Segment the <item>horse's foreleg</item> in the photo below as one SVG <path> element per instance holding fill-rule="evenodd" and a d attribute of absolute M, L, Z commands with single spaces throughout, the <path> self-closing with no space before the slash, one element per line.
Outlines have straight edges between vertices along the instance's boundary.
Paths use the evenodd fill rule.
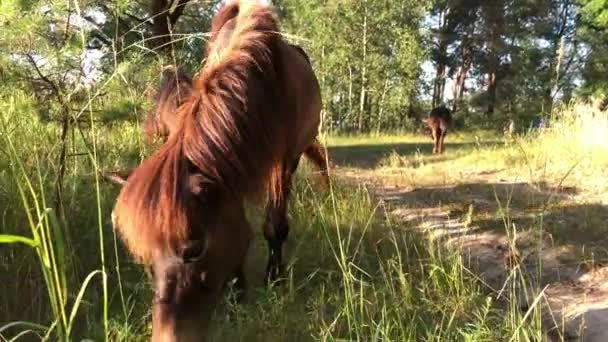
<path fill-rule="evenodd" d="M 124 170 L 111 172 L 100 172 L 100 175 L 107 181 L 116 185 L 122 186 L 126 183 L 128 178 L 131 174 L 133 172 L 133 168 L 128 170 Z"/>
<path fill-rule="evenodd" d="M 268 243 L 269 253 L 267 268 L 267 280 L 271 283 L 277 280 L 283 274 L 282 253 L 282 247 L 288 236 L 289 229 L 288 220 L 288 201 L 292 185 L 292 176 L 296 169 L 299 163 L 299 158 L 283 167 L 281 182 L 281 194 L 279 200 L 275 202 L 270 199 L 266 208 L 266 217 L 264 225 L 264 235 Z"/>

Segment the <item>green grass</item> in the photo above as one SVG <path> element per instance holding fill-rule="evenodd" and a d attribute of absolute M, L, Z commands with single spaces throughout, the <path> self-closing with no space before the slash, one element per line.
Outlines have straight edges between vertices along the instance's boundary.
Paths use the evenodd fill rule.
<path fill-rule="evenodd" d="M 413 229 L 414 223 L 399 222 L 390 212 L 395 205 L 417 209 L 440 207 L 472 224 L 508 235 L 513 250 L 520 248 L 516 235 L 527 231 L 553 234 L 557 243 L 596 247 L 590 243 L 606 232 L 600 228 L 606 206 L 575 203 L 561 195 L 566 184 L 591 195 L 601 191 L 592 185 L 594 172 L 606 167 L 606 157 L 596 158 L 605 147 L 601 141 L 577 150 L 581 138 L 565 128 L 547 133 L 540 139 L 522 137 L 510 142 L 487 132 L 450 134 L 446 155 L 430 156 L 430 139 L 417 135 L 349 137 L 329 137 L 330 153 L 339 166 L 381 184 L 420 189 L 402 194 L 399 203 L 385 203 L 346 176 L 336 175 L 330 192 L 317 192 L 310 186 L 306 169 L 300 172 L 290 209 L 291 234 L 285 249 L 289 262 L 287 283 L 274 290 L 262 284 L 266 253 L 263 235 L 258 232 L 247 269 L 251 284 L 245 303 L 236 304 L 228 297 L 215 316 L 212 334 L 214 340 L 279 341 L 338 340 L 381 341 L 537 341 L 545 338 L 538 302 L 522 312 L 516 299 L 527 285 L 539 287 L 517 268 L 512 268 L 500 299 L 474 272 L 463 254 Z M 0 341 L 24 334 L 24 339 L 77 340 L 146 341 L 150 333 L 150 288 L 141 268 L 133 263 L 110 227 L 109 218 L 118 189 L 97 181 L 96 169 L 116 169 L 136 164 L 154 148 L 143 144 L 137 119 L 77 132 L 71 137 L 62 209 L 54 210 L 58 126 L 40 121 L 26 109 L 16 121 L 16 104 L 27 101 L 14 98 L 13 105 L 4 108 L 0 161 L 0 259 Z M 577 222 L 588 238 L 576 241 L 564 219 Z M 254 226 L 261 226 L 260 208 L 251 207 L 250 216 Z M 543 223 L 526 215 L 541 210 L 548 212 Z M 493 177 L 510 180 L 503 187 Z M 572 140 L 563 141 L 566 131 Z M 568 127 L 577 127 L 574 119 Z"/>

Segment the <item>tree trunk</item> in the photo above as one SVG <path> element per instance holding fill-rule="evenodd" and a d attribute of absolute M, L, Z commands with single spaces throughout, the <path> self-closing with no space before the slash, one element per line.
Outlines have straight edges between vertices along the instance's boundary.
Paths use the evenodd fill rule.
<path fill-rule="evenodd" d="M 487 76 L 488 80 L 487 89 L 487 104 L 486 115 L 489 117 L 493 116 L 495 111 L 496 101 L 496 95 L 498 82 L 497 75 L 499 64 L 500 63 L 498 54 L 500 34 L 497 31 L 496 25 L 493 25 L 492 28 L 488 65 L 488 72 Z"/>
<path fill-rule="evenodd" d="M 348 114 L 349 116 L 353 114 L 353 72 L 351 64 L 349 63 L 348 67 L 349 73 L 349 79 L 348 98 Z"/>
<path fill-rule="evenodd" d="M 364 126 L 364 115 L 366 99 L 366 76 L 367 69 L 366 65 L 367 49 L 367 7 L 364 1 L 365 10 L 364 8 L 363 37 L 363 52 L 361 74 L 361 79 L 360 102 L 359 110 L 358 127 L 358 132 L 362 133 Z"/>
<path fill-rule="evenodd" d="M 462 99 L 464 95 L 465 89 L 465 83 L 472 63 L 472 59 L 464 57 L 461 65 L 458 72 L 456 80 L 454 84 L 453 93 L 453 106 L 452 111 L 456 112 Z"/>
<path fill-rule="evenodd" d="M 464 95 L 465 89 L 465 85 L 467 77 L 472 65 L 473 61 L 473 49 L 471 45 L 472 43 L 469 37 L 471 37 L 474 33 L 475 28 L 475 24 L 472 24 L 469 29 L 467 33 L 468 36 L 464 37 L 461 44 L 461 61 L 453 89 L 453 106 L 452 111 L 455 112 L 459 109 L 460 104 Z"/>
<path fill-rule="evenodd" d="M 498 52 L 498 48 L 500 36 L 494 29 L 491 40 L 490 44 L 489 61 L 489 67 L 487 77 L 488 84 L 487 85 L 487 105 L 486 114 L 489 118 L 494 114 L 495 110 L 497 95 L 498 80 L 497 75 L 500 62 Z"/>
<path fill-rule="evenodd" d="M 380 99 L 378 117 L 377 123 L 376 134 L 379 134 L 381 129 L 384 111 L 384 104 L 389 84 L 389 78 L 387 77 L 385 81 L 382 94 Z"/>
<path fill-rule="evenodd" d="M 400 111 L 400 128 L 402 128 L 406 120 L 406 118 L 413 119 L 417 121 L 419 115 L 416 111 L 415 105 L 417 97 L 417 92 L 415 88 L 410 91 L 410 93 L 408 97 L 408 104 L 404 114 L 404 110 Z"/>
<path fill-rule="evenodd" d="M 174 28 L 180 16 L 182 15 L 186 5 L 191 0 L 153 0 L 151 3 L 151 13 L 153 17 L 153 34 L 154 36 L 150 41 L 151 48 L 156 50 L 167 51 L 171 51 L 172 41 L 171 36 Z"/>
<path fill-rule="evenodd" d="M 433 107 L 439 106 L 443 101 L 446 80 L 445 79 L 446 67 L 445 62 L 441 61 L 437 63 L 435 83 L 433 99 Z"/>
<path fill-rule="evenodd" d="M 500 54 L 502 38 L 502 33 L 504 30 L 504 10 L 502 1 L 486 1 L 483 6 L 483 10 L 489 35 L 488 71 L 487 74 L 488 81 L 487 88 L 487 105 L 486 114 L 489 118 L 494 114 L 496 105 L 498 82 L 498 71 L 500 64 Z"/>
<path fill-rule="evenodd" d="M 495 113 L 496 98 L 497 82 L 496 71 L 495 69 L 488 72 L 488 78 L 487 99 L 488 103 L 486 113 L 487 116 L 491 116 Z"/>
<path fill-rule="evenodd" d="M 437 107 L 439 105 L 443 102 L 446 81 L 445 77 L 446 72 L 447 50 L 448 44 L 447 37 L 445 33 L 447 22 L 446 18 L 447 14 L 447 9 L 440 13 L 440 22 L 438 30 L 439 34 L 439 44 L 437 58 L 436 73 L 434 85 L 433 100 L 433 107 Z"/>
<path fill-rule="evenodd" d="M 561 6 L 559 13 L 560 23 L 556 33 L 551 43 L 552 51 L 550 58 L 549 72 L 555 71 L 555 75 L 554 82 L 550 82 L 546 87 L 543 102 L 543 113 L 547 113 L 550 114 L 553 108 L 554 101 L 554 97 L 560 89 L 561 73 L 560 75 L 565 49 L 565 36 L 566 38 L 568 24 L 571 19 L 574 3 L 570 1 L 565 1 Z"/>

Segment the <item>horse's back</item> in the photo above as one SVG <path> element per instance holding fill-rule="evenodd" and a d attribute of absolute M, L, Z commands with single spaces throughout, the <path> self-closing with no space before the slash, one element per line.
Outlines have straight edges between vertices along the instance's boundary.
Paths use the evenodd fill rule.
<path fill-rule="evenodd" d="M 294 44 L 287 44 L 298 52 L 305 58 L 308 63 L 308 64 L 312 65 L 310 58 L 303 48 L 301 46 Z"/>
<path fill-rule="evenodd" d="M 444 107 L 437 107 L 430 111 L 427 121 L 428 125 L 432 128 L 438 128 L 444 131 L 448 129 L 452 122 L 452 117 L 451 112 L 448 108 Z"/>
<path fill-rule="evenodd" d="M 448 108 L 444 107 L 436 107 L 430 112 L 429 117 L 431 118 L 442 119 L 447 121 L 451 121 L 451 112 Z"/>

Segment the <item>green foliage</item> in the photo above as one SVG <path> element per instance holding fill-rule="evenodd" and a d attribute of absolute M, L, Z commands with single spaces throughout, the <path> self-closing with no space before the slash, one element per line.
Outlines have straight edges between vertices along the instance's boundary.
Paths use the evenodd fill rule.
<path fill-rule="evenodd" d="M 401 128 L 416 85 L 425 50 L 421 43 L 420 24 L 429 5 L 429 1 L 340 1 L 334 2 L 318 1 L 284 0 L 277 3 L 285 17 L 284 24 L 288 33 L 295 36 L 295 40 L 306 47 L 311 55 L 322 86 L 326 113 L 324 125 L 330 129 L 349 131 L 354 130 L 365 131 Z"/>
<path fill-rule="evenodd" d="M 595 25 L 602 27 L 608 27 L 608 1 L 604 0 L 578 0 L 581 4 L 582 8 L 581 12 L 587 19 Z"/>
<path fill-rule="evenodd" d="M 487 127 L 501 127 L 508 119 L 527 124 L 535 116 L 549 114 L 555 103 L 568 102 L 573 94 L 584 60 L 580 42 L 576 37 L 578 8 L 575 0 L 501 1 L 468 1 L 449 0 L 436 2 L 430 17 L 435 20 L 431 25 L 434 42 L 431 61 L 435 66 L 433 104 L 443 103 L 445 92 L 451 93 L 454 104 L 465 116 L 469 127 L 485 123 Z M 447 78 L 454 81 L 454 89 L 444 89 Z"/>
<path fill-rule="evenodd" d="M 602 0 L 579 0 L 581 7 L 581 21 L 579 29 L 579 36 L 589 50 L 587 60 L 582 73 L 585 83 L 581 93 L 585 95 L 599 96 L 604 97 L 608 96 L 608 1 Z"/>
<path fill-rule="evenodd" d="M 444 340 L 486 338 L 490 340 L 502 340 L 511 336 L 518 328 L 535 336 L 540 330 L 519 317 L 510 322 L 503 316 L 513 314 L 485 294 L 481 283 L 467 272 L 463 259 L 454 251 L 445 251 L 435 243 L 394 222 L 382 203 L 370 195 L 366 189 L 335 179 L 332 191 L 322 192 L 311 188 L 307 174 L 299 174 L 290 206 L 291 234 L 286 250 L 289 279 L 282 288 L 266 288 L 260 283 L 266 256 L 266 243 L 261 233 L 257 233 L 248 270 L 252 283 L 246 303 L 238 304 L 229 299 L 216 314 L 212 331 L 213 340 L 377 340 Z M 37 211 L 36 207 L 46 208 L 51 205 L 56 168 L 43 163 L 53 146 L 45 143 L 44 136 L 52 138 L 57 131 L 56 124 L 30 120 L 26 115 L 11 121 L 23 130 L 2 134 L 2 146 L 11 141 L 17 150 L 9 156 L 0 153 L 0 164 L 8 157 L 13 165 L 24 163 L 18 174 L 0 172 L 0 209 L 7 214 L 0 229 L 0 234 L 20 235 L 37 241 L 42 258 L 26 245 L 13 244 L 0 247 L 0 273 L 22 281 L 0 282 L 0 290 L 7 295 L 0 298 L 0 321 L 13 323 L 0 326 L 0 336 L 9 339 L 27 330 L 59 340 L 145 341 L 149 339 L 149 305 L 151 298 L 148 281 L 139 266 L 131 264 L 129 257 L 113 234 L 108 218 L 118 189 L 102 183 L 97 191 L 93 174 L 98 166 L 105 170 L 114 168 L 116 163 L 126 166 L 134 165 L 140 159 L 129 152 L 150 153 L 138 149 L 139 130 L 131 121 L 84 132 L 87 139 L 98 142 L 99 152 L 96 164 L 70 161 L 64 201 L 67 218 L 62 225 L 60 219 L 44 220 L 53 210 Z M 345 147 L 382 142 L 382 138 L 335 138 L 335 145 Z M 34 192 L 23 201 L 18 190 L 34 178 Z M 254 208 L 249 212 L 255 227 L 259 227 L 263 218 L 261 208 Z M 24 242 L 29 240 L 0 235 L 0 242 Z M 7 120 L 16 117 L 7 111 L 2 118 Z M 33 214 L 33 227 L 28 224 L 28 212 Z M 108 295 L 104 297 L 103 280 L 107 281 Z M 78 138 L 75 148 L 82 149 L 84 142 Z M 104 318 L 103 305 L 108 304 L 108 315 Z M 422 142 L 420 137 L 409 137 L 410 141 Z M 44 283 L 46 271 L 50 276 L 50 283 Z M 56 267 L 50 262 L 56 257 Z M 34 323 L 20 324 L 17 320 Z M 97 223 L 99 214 L 103 223 Z M 55 272 L 61 281 L 55 281 Z M 100 270 L 105 263 L 105 273 Z"/>
<path fill-rule="evenodd" d="M 194 74 L 204 61 L 205 33 L 219 1 L 191 2 L 174 28 L 172 49 L 157 47 L 149 1 L 85 1 L 1 0 L 0 7 L 0 143 L 0 322 L 23 320 L 0 327 L 2 336 L 21 327 L 68 340 L 72 337 L 117 340 L 146 340 L 148 332 L 150 289 L 140 269 L 132 265 L 107 222 L 118 189 L 98 183 L 97 171 L 132 167 L 156 148 L 142 143 L 140 121 L 150 107 L 163 64 L 179 64 Z M 445 67 L 440 79 L 456 78 L 470 57 L 471 65 L 462 75 L 467 79 L 456 115 L 459 128 L 484 126 L 495 130 L 512 118 L 521 127 L 573 94 L 605 94 L 608 87 L 608 25 L 606 1 L 582 0 L 577 3 L 567 0 L 504 1 L 426 0 L 277 0 L 286 37 L 306 48 L 321 83 L 325 107 L 322 130 L 337 132 L 372 132 L 415 130 L 429 107 L 429 80 L 424 79 L 423 63 Z M 217 317 L 216 334 L 245 339 L 273 330 L 273 338 L 389 340 L 441 339 L 500 340 L 519 332 L 524 319 L 503 322 L 504 309 L 487 298 L 474 278 L 464 274 L 464 265 L 456 254 L 443 255 L 439 247 L 416 235 L 394 235 L 395 225 L 365 190 L 339 185 L 327 196 L 313 193 L 304 181 L 300 181 L 290 214 L 294 222 L 295 240 L 290 287 L 283 293 L 256 288 L 253 303 L 231 306 L 238 314 Z M 607 155 L 601 114 L 594 109 L 591 115 L 557 119 L 570 123 L 525 146 L 539 153 L 549 144 L 555 157 L 569 156 L 568 163 L 585 162 L 581 178 L 589 179 L 606 169 L 606 160 L 589 156 Z M 523 157 L 513 148 L 499 151 L 491 148 L 467 157 L 476 147 L 459 152 L 467 164 L 483 163 L 506 168 Z M 386 164 L 424 168 L 422 136 L 404 142 L 415 159 L 394 154 Z M 492 72 L 498 77 L 496 96 L 492 98 L 486 81 Z M 431 19 L 446 12 L 446 24 L 438 28 Z M 350 150 L 353 140 L 339 138 L 339 148 Z M 379 144 L 380 137 L 354 140 Z M 594 146 L 578 144 L 592 135 Z M 376 148 L 361 151 L 373 160 Z M 490 103 L 496 108 L 492 117 L 485 113 Z M 579 78 L 585 82 L 581 89 L 575 89 Z M 263 264 L 263 255 L 257 255 L 257 265 Z M 537 170 L 544 159 L 538 156 Z"/>

